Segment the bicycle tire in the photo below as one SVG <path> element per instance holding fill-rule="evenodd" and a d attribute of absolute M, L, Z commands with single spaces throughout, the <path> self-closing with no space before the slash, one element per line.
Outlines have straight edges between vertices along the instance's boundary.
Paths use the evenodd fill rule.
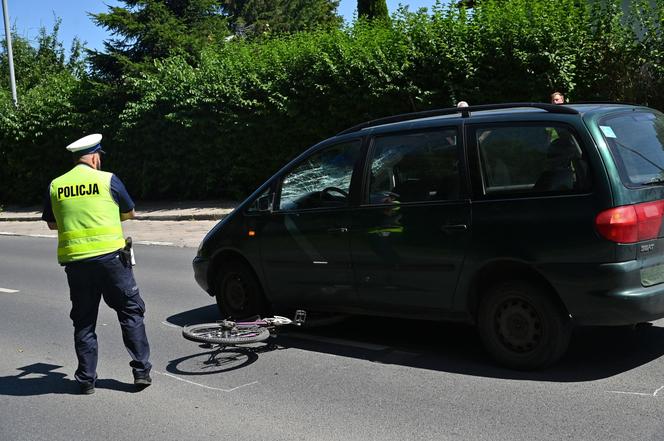
<path fill-rule="evenodd" d="M 206 323 L 202 324 L 185 326 L 182 330 L 182 334 L 185 339 L 192 341 L 204 343 L 213 343 L 225 345 L 230 345 L 245 344 L 263 341 L 269 338 L 270 334 L 269 330 L 263 327 L 237 328 L 228 329 L 223 327 L 217 323 Z"/>

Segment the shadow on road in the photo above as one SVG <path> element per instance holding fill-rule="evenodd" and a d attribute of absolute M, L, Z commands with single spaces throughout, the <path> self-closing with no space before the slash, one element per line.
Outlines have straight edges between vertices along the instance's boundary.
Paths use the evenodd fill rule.
<path fill-rule="evenodd" d="M 475 328 L 467 325 L 418 321 L 400 320 L 398 329 L 393 325 L 394 321 L 386 318 L 353 317 L 342 325 L 310 330 L 285 336 L 281 342 L 284 346 L 359 358 L 379 363 L 392 364 L 485 377 L 558 382 L 571 382 L 590 381 L 610 377 L 646 364 L 664 355 L 664 328 L 649 326 L 634 330 L 626 327 L 595 327 L 579 328 L 574 331 L 568 352 L 559 363 L 544 370 L 525 372 L 498 367 L 485 351 Z M 329 339 L 341 339 L 350 341 L 350 345 L 338 344 Z"/>
<path fill-rule="evenodd" d="M 106 389 L 130 393 L 136 393 L 142 390 L 132 383 L 126 383 L 113 379 L 98 379 L 95 384 L 96 389 Z"/>
<path fill-rule="evenodd" d="M 186 356 L 170 361 L 165 369 L 172 374 L 194 376 L 215 374 L 228 372 L 248 366 L 258 360 L 259 353 L 283 349 L 285 348 L 277 345 L 272 342 L 265 343 L 261 342 L 245 346 L 237 346 L 221 348 L 215 347 L 209 351 Z M 200 345 L 201 348 L 209 349 L 210 345 Z"/>
<path fill-rule="evenodd" d="M 308 329 L 290 328 L 275 340 L 281 346 L 363 359 L 377 363 L 394 364 L 412 367 L 486 377 L 559 382 L 571 382 L 590 381 L 610 377 L 633 369 L 664 356 L 664 328 L 657 326 L 648 326 L 632 329 L 625 327 L 591 327 L 579 328 L 574 331 L 568 352 L 556 365 L 540 371 L 524 372 L 502 368 L 496 365 L 484 350 L 475 328 L 466 325 L 410 320 L 396 320 L 387 318 L 354 316 L 338 324 Z M 220 318 L 215 304 L 173 315 L 167 319 L 170 323 L 182 326 L 186 324 L 212 322 Z M 184 358 L 170 362 L 176 364 Z"/>
<path fill-rule="evenodd" d="M 78 383 L 74 380 L 66 378 L 66 374 L 59 372 L 54 372 L 63 366 L 42 363 L 37 363 L 26 366 L 17 369 L 20 373 L 14 376 L 8 376 L 0 377 L 0 395 L 19 396 L 30 396 L 52 394 L 64 394 L 77 395 L 80 393 Z M 133 393 L 138 391 L 134 385 L 129 383 L 123 383 L 119 381 L 111 379 L 98 379 L 95 385 L 97 389 L 107 389 Z"/>
<path fill-rule="evenodd" d="M 29 396 L 51 394 L 79 394 L 79 389 L 78 384 L 73 380 L 66 378 L 66 374 L 53 371 L 62 367 L 60 366 L 43 363 L 36 363 L 31 365 L 26 366 L 16 369 L 22 372 L 14 376 L 8 376 L 0 377 L 0 395 L 19 396 Z"/>
<path fill-rule="evenodd" d="M 171 316 L 166 319 L 167 322 L 178 326 L 182 326 L 194 324 L 214 322 L 221 319 L 218 307 L 214 304 L 182 312 Z"/>

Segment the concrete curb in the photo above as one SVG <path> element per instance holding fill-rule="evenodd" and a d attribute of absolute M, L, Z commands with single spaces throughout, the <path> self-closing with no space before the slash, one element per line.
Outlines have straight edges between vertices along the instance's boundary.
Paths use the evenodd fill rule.
<path fill-rule="evenodd" d="M 15 222 L 24 221 L 40 221 L 42 220 L 40 216 L 0 216 L 0 222 L 5 221 Z"/>
<path fill-rule="evenodd" d="M 159 221 L 196 221 L 221 220 L 227 215 L 223 214 L 203 214 L 159 215 L 151 215 L 136 215 L 132 220 Z M 0 222 L 21 222 L 42 221 L 41 216 L 0 216 Z"/>
<path fill-rule="evenodd" d="M 187 221 L 220 220 L 224 218 L 227 214 L 183 214 L 181 215 L 136 215 L 133 220 L 165 221 Z"/>

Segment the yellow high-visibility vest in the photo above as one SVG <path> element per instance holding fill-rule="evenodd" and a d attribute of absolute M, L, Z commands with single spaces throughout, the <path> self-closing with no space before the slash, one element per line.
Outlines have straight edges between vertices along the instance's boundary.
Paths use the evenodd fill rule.
<path fill-rule="evenodd" d="M 112 196 L 110 186 L 112 173 L 100 171 L 83 164 L 78 164 L 69 172 L 53 180 L 50 186 L 50 197 L 53 211 L 58 227 L 58 263 L 65 264 L 105 254 L 121 249 L 125 245 L 121 224 L 119 207 Z"/>

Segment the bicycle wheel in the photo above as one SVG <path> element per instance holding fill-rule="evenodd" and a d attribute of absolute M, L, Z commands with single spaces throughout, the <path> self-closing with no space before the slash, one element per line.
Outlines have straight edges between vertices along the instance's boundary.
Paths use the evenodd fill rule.
<path fill-rule="evenodd" d="M 239 328 L 226 329 L 217 323 L 206 323 L 204 324 L 192 325 L 183 327 L 182 334 L 184 338 L 192 341 L 206 343 L 213 343 L 225 345 L 231 345 L 244 344 L 263 341 L 270 337 L 270 333 L 268 329 L 261 327 Z"/>

